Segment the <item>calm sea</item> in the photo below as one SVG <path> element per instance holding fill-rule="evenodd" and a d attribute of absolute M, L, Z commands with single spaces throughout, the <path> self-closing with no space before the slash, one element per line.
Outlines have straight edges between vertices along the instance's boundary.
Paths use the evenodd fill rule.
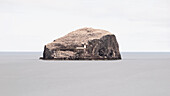
<path fill-rule="evenodd" d="M 0 96 L 170 96 L 170 53 L 166 52 L 148 53 L 147 52 L 143 53 L 131 52 L 133 53 L 122 53 L 122 60 L 94 61 L 67 61 L 43 60 L 39 60 L 39 58 L 43 54 L 39 52 L 0 52 Z"/>

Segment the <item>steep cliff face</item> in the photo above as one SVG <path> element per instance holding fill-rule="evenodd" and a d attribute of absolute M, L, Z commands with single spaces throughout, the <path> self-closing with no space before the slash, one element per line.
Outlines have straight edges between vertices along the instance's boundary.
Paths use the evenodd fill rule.
<path fill-rule="evenodd" d="M 87 60 L 91 60 L 110 59 L 121 59 L 121 56 L 119 50 L 119 46 L 116 39 L 115 35 L 107 31 L 99 29 L 87 28 L 83 28 L 75 31 L 71 32 L 63 37 L 60 38 L 55 40 L 51 43 L 47 44 L 44 48 L 43 59 L 57 59 L 76 60 L 80 60 L 78 59 Z"/>
<path fill-rule="evenodd" d="M 115 35 L 105 35 L 107 36 L 103 36 L 102 38 L 89 41 L 88 44 L 89 46 L 87 47 L 87 51 L 90 55 L 91 53 L 91 56 L 95 56 L 95 58 L 99 58 L 114 59 L 121 59 L 121 55 L 120 54 L 118 45 Z"/>

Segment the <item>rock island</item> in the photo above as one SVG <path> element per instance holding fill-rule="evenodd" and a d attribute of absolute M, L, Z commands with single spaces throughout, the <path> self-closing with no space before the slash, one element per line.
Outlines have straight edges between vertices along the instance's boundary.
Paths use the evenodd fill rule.
<path fill-rule="evenodd" d="M 64 36 L 55 40 L 52 42 L 47 44 L 44 48 L 43 57 L 40 58 L 46 60 L 52 59 L 55 60 L 116 60 L 121 59 L 121 55 L 119 51 L 119 46 L 117 41 L 115 35 L 105 30 L 89 28 L 83 28 L 71 32 Z"/>

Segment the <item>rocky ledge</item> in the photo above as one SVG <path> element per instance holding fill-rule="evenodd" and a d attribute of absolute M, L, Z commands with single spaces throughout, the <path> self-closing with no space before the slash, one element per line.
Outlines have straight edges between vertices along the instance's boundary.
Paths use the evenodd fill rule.
<path fill-rule="evenodd" d="M 56 60 L 116 60 L 121 59 L 121 56 L 119 50 L 119 46 L 117 41 L 115 35 L 107 31 L 99 29 L 87 28 L 83 28 L 69 33 L 63 37 L 59 38 L 55 40 L 51 43 L 47 44 L 44 48 L 43 57 L 40 57 L 40 59 L 49 60 L 49 59 Z"/>

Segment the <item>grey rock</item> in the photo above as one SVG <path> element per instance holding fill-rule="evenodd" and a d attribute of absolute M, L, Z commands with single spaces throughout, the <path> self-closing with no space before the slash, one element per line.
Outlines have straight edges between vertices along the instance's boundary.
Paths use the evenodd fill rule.
<path fill-rule="evenodd" d="M 99 29 L 87 28 L 81 28 L 83 29 L 79 29 L 70 33 L 65 36 L 55 40 L 53 42 L 46 45 L 45 45 L 42 59 L 48 59 L 65 60 L 114 60 L 121 59 L 121 55 L 119 51 L 119 46 L 117 41 L 115 35 L 107 31 Z"/>

